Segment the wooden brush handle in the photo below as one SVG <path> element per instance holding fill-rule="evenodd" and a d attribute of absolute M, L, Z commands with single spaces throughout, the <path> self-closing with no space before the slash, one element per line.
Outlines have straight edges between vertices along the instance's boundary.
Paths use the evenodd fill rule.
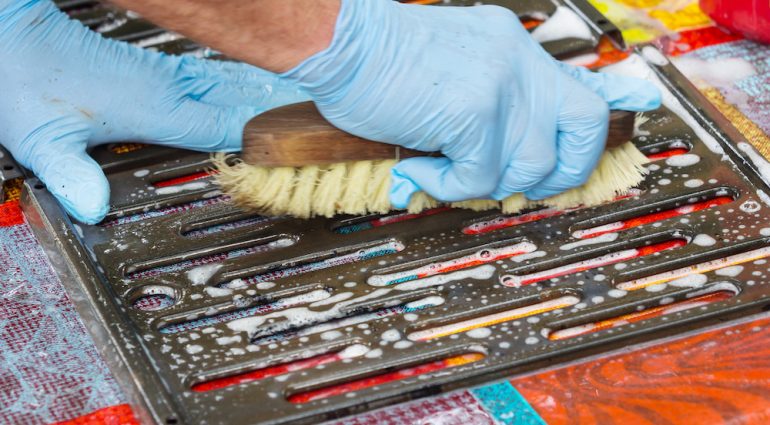
<path fill-rule="evenodd" d="M 408 149 L 388 144 L 363 139 L 338 129 L 328 122 L 320 113 L 313 102 L 304 102 L 275 109 L 264 113 L 252 119 L 244 129 L 243 147 L 241 157 L 246 163 L 269 167 L 300 167 L 308 165 L 324 165 L 343 162 L 369 160 L 400 159 L 419 156 L 436 156 L 437 154 Z M 611 115 L 608 147 L 616 146 L 630 140 L 633 134 L 634 122 L 634 114 L 626 111 L 613 111 Z"/>

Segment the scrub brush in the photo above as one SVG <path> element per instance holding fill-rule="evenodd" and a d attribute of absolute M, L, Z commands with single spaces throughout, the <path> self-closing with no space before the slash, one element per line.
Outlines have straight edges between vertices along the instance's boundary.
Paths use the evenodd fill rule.
<path fill-rule="evenodd" d="M 334 127 L 324 119 L 311 101 L 271 110 L 255 118 L 246 126 L 241 158 L 221 153 L 214 154 L 212 161 L 217 170 L 215 178 L 225 194 L 230 196 L 236 205 L 266 215 L 288 215 L 300 218 L 319 216 L 331 217 L 337 214 L 384 214 L 393 209 L 389 201 L 392 168 L 399 160 L 411 157 L 437 155 L 359 138 Z M 492 200 L 474 200 L 452 203 L 451 206 L 479 211 L 499 208 L 505 213 L 515 213 L 524 209 L 543 206 L 560 209 L 601 204 L 623 195 L 643 180 L 647 172 L 644 166 L 649 160 L 630 141 L 633 134 L 635 113 L 614 110 L 611 114 L 607 148 L 597 167 L 585 185 L 541 201 L 529 201 L 521 194 L 514 194 L 501 202 Z M 407 211 L 414 213 L 439 206 L 440 202 L 419 191 L 412 198 Z"/>

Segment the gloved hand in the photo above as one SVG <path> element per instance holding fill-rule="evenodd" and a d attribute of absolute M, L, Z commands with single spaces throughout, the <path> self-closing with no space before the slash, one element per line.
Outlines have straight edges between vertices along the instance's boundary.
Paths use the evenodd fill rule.
<path fill-rule="evenodd" d="M 307 99 L 296 87 L 265 71 L 242 64 L 213 62 L 189 57 L 175 57 L 143 50 L 125 43 L 107 40 L 64 15 L 48 0 L 0 0 L 0 141 L 22 165 L 32 170 L 75 218 L 86 223 L 97 223 L 108 212 L 109 186 L 100 166 L 85 153 L 88 146 L 119 141 L 141 141 L 204 151 L 234 151 L 240 149 L 244 124 L 252 117 L 268 109 Z"/>
<path fill-rule="evenodd" d="M 661 95 L 651 83 L 613 75 L 596 74 L 556 62 L 529 35 L 514 14 L 504 8 L 488 6 L 462 8 L 407 5 L 388 0 L 343 0 L 331 46 L 283 75 L 306 89 L 325 117 L 336 126 L 361 137 L 424 151 L 441 151 L 445 158 L 415 158 L 402 161 L 394 168 L 390 202 L 397 208 L 405 208 L 412 194 L 420 189 L 442 201 L 459 201 L 474 198 L 502 199 L 516 192 L 523 192 L 531 199 L 541 199 L 583 184 L 597 163 L 606 141 L 609 108 L 642 111 L 658 107 Z"/>

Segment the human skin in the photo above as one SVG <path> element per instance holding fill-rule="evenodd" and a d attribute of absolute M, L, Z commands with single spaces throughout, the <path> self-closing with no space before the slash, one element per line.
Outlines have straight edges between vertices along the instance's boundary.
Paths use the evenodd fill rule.
<path fill-rule="evenodd" d="M 228 56 L 278 73 L 287 71 L 298 65 L 305 59 L 327 48 L 332 41 L 335 25 L 340 8 L 340 0 L 125 0 L 113 0 L 114 4 L 133 11 L 159 25 L 182 34 L 195 41 L 213 48 Z"/>

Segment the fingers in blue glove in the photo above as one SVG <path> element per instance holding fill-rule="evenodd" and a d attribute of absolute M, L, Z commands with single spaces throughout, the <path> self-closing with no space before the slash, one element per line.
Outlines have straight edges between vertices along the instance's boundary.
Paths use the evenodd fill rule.
<path fill-rule="evenodd" d="M 574 83 L 564 99 L 557 120 L 558 132 L 556 150 L 557 165 L 553 171 L 533 188 L 525 192 L 526 197 L 532 200 L 540 200 L 581 185 L 585 183 L 596 166 L 604 150 L 608 132 L 609 118 L 609 107 L 605 101 L 584 86 Z"/>
<path fill-rule="evenodd" d="M 109 209 L 110 190 L 108 182 L 101 168 L 86 152 L 87 143 L 90 133 L 78 118 L 62 117 L 40 128 L 32 134 L 26 146 L 32 146 L 31 151 L 26 155 L 18 155 L 12 151 L 17 158 L 30 158 L 30 162 L 22 165 L 29 167 L 59 201 L 68 213 L 78 221 L 88 224 L 95 224 L 102 221 Z M 48 142 L 53 140 L 54 144 Z"/>
<path fill-rule="evenodd" d="M 402 161 L 393 168 L 390 200 L 394 207 L 402 209 L 407 207 L 411 196 L 421 188 L 435 199 L 445 202 L 452 202 L 475 198 L 482 198 L 489 195 L 497 183 L 494 173 L 489 173 L 492 158 L 483 158 L 477 162 L 463 161 L 453 161 L 446 157 L 438 158 L 418 157 Z"/>
<path fill-rule="evenodd" d="M 556 133 L 545 128 L 533 127 L 533 131 L 526 137 L 531 142 L 520 144 L 518 149 L 513 154 L 511 163 L 507 165 L 500 183 L 490 197 L 496 200 L 502 200 L 516 193 L 527 191 L 536 185 L 552 172 L 556 166 L 556 148 L 554 142 L 556 138 Z"/>
<path fill-rule="evenodd" d="M 585 68 L 555 61 L 561 69 L 569 75 L 589 88 L 609 105 L 610 109 L 640 112 L 656 109 L 661 105 L 661 94 L 658 88 L 651 82 L 636 78 L 600 72 L 593 72 Z"/>

